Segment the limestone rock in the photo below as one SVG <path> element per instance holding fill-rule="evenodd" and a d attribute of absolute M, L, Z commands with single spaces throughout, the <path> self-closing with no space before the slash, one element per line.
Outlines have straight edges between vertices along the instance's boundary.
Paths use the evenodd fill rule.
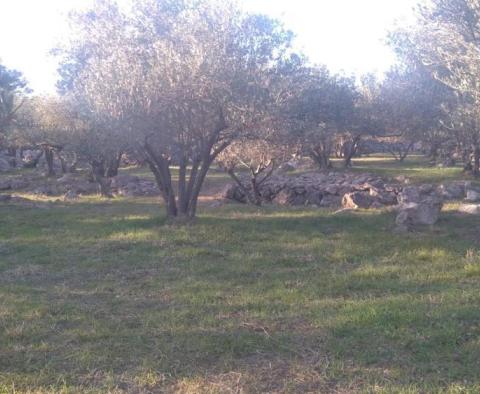
<path fill-rule="evenodd" d="M 380 190 L 374 188 L 370 188 L 372 189 L 369 189 L 369 194 L 374 200 L 375 206 L 385 205 L 390 206 L 398 204 L 398 201 L 397 196 L 394 191 Z"/>
<path fill-rule="evenodd" d="M 480 201 L 480 188 L 477 188 L 472 186 L 468 186 L 466 190 L 466 201 L 473 202 L 475 202 Z"/>
<path fill-rule="evenodd" d="M 454 182 L 440 185 L 438 189 L 439 193 L 443 196 L 444 199 L 449 200 L 454 200 L 463 199 L 465 196 L 465 191 L 466 187 L 465 182 L 460 181 L 458 182 Z"/>
<path fill-rule="evenodd" d="M 120 174 L 112 178 L 112 190 L 117 194 L 125 197 L 146 196 L 151 196 L 158 195 L 160 192 L 155 182 L 147 179 L 142 179 L 138 177 L 127 174 Z"/>
<path fill-rule="evenodd" d="M 342 197 L 336 195 L 328 194 L 324 195 L 319 205 L 320 207 L 327 208 L 335 208 L 340 206 L 341 205 Z"/>
<path fill-rule="evenodd" d="M 414 186 L 407 186 L 409 187 L 404 187 L 401 193 L 399 194 L 398 198 L 398 202 L 401 204 L 417 203 L 419 202 L 421 197 L 419 188 Z"/>
<path fill-rule="evenodd" d="M 438 221 L 439 215 L 443 204 L 440 200 L 432 198 L 433 199 L 425 199 L 419 202 L 404 203 L 399 208 L 399 212 L 396 218 L 396 224 L 399 228 L 406 229 L 416 225 L 433 225 Z"/>

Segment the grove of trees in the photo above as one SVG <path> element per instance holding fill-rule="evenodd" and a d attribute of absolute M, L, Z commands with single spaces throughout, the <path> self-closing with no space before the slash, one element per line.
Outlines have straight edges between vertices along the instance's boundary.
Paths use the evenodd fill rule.
<path fill-rule="evenodd" d="M 91 9 L 71 15 L 72 33 L 70 42 L 54 51 L 60 57 L 58 98 L 31 96 L 21 74 L 0 65 L 0 142 L 3 149 L 16 150 L 28 145 L 40 148 L 48 164 L 48 176 L 54 176 L 53 157 L 62 162 L 62 172 L 74 171 L 79 160 L 87 163 L 104 196 L 111 197 L 110 181 L 117 173 L 122 156 L 128 154 L 149 167 L 160 189 L 168 217 L 183 220 L 195 217 L 199 195 L 209 170 L 216 164 L 246 190 L 250 203 L 259 204 L 258 188 L 281 165 L 296 157 L 310 157 L 321 171 L 332 167 L 332 158 L 339 158 L 346 167 L 352 166 L 352 159 L 368 150 L 368 141 L 380 141 L 396 159 L 403 161 L 415 146 L 431 158 L 433 164 L 459 162 L 476 177 L 480 175 L 480 0 L 435 0 L 419 5 L 413 26 L 392 31 L 388 41 L 398 56 L 398 63 L 381 79 L 369 74 L 359 78 L 330 72 L 325 66 L 313 64 L 293 47 L 293 35 L 279 21 L 266 16 L 247 13 L 232 0 L 137 0 L 132 10 L 111 0 L 97 0 Z M 173 180 L 173 167 L 178 171 L 178 182 Z"/>

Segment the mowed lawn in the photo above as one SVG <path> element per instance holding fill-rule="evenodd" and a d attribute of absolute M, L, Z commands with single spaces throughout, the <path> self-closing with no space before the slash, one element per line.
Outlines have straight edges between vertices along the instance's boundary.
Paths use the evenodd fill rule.
<path fill-rule="evenodd" d="M 263 207 L 259 209 L 239 205 L 203 206 L 196 224 L 187 227 L 166 224 L 157 199 L 116 199 L 110 202 L 88 197 L 77 202 L 45 204 L 41 209 L 12 204 L 0 206 L 0 393 L 176 392 L 191 393 L 319 392 L 414 393 L 480 393 L 480 219 L 458 215 L 449 205 L 436 226 L 405 234 L 393 233 L 394 213 L 381 211 L 363 211 L 335 214 L 329 210 Z"/>

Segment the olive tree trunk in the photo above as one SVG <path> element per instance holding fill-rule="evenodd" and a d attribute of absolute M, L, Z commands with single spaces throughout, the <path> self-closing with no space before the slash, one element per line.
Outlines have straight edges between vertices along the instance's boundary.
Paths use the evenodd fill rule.
<path fill-rule="evenodd" d="M 165 204 L 167 218 L 181 223 L 194 219 L 196 215 L 199 195 L 210 167 L 219 154 L 231 143 L 231 139 L 221 140 L 221 134 L 227 127 L 222 113 L 220 113 L 219 124 L 211 133 L 201 139 L 201 150 L 195 154 L 191 153 L 191 145 L 177 145 L 175 151 L 179 152 L 177 159 L 179 167 L 179 178 L 175 185 L 173 181 L 171 171 L 172 159 L 170 155 L 159 150 L 160 146 L 151 142 L 147 137 L 142 149 L 149 167 L 153 174 Z"/>
<path fill-rule="evenodd" d="M 475 177 L 479 177 L 480 175 L 480 146 L 476 145 L 474 148 L 473 155 L 473 167 L 472 172 Z"/>
<path fill-rule="evenodd" d="M 44 153 L 47 166 L 47 176 L 50 177 L 55 176 L 54 161 L 54 150 L 50 147 L 45 147 L 44 149 Z"/>
<path fill-rule="evenodd" d="M 113 198 L 113 195 L 111 189 L 111 179 L 106 176 L 106 171 L 107 169 L 105 165 L 105 160 L 92 160 L 90 163 L 92 171 L 93 178 L 95 182 L 99 185 L 100 193 L 102 197 Z"/>

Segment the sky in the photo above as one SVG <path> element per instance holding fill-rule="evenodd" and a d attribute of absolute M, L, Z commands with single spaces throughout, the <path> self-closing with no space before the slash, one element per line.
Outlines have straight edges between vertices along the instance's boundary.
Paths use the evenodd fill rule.
<path fill-rule="evenodd" d="M 348 74 L 360 74 L 368 72 L 382 73 L 394 62 L 394 54 L 385 44 L 385 34 L 399 23 L 406 23 L 411 20 L 412 10 L 417 0 L 240 0 L 246 10 L 265 13 L 280 19 L 296 34 L 296 45 L 303 50 L 313 62 L 325 64 L 334 72 L 344 71 Z M 0 63 L 23 72 L 35 93 L 54 93 L 56 77 L 56 60 L 49 53 L 68 33 L 67 15 L 70 10 L 87 6 L 92 0 L 0 0 Z"/>

